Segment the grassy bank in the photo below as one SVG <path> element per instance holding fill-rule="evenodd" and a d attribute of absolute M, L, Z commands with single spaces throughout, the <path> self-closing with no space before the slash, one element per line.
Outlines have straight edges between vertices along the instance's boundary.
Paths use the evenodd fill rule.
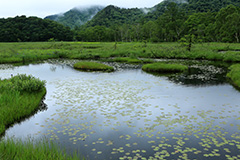
<path fill-rule="evenodd" d="M 6 128 L 15 122 L 20 120 L 27 116 L 31 115 L 33 112 L 37 110 L 42 99 L 46 93 L 45 86 L 45 82 L 35 78 L 31 76 L 22 75 L 18 75 L 9 79 L 1 80 L 0 83 L 0 135 L 4 133 Z"/>
<path fill-rule="evenodd" d="M 190 59 L 197 60 L 195 59 L 208 60 L 218 61 L 235 62 L 240 62 L 240 44 L 218 43 L 210 43 L 194 44 L 190 53 L 178 43 L 149 43 L 145 44 L 140 42 L 124 43 L 119 43 L 115 47 L 115 43 L 85 42 L 38 42 L 36 43 L 0 43 L 0 63 L 27 62 L 56 58 L 83 59 L 96 59 L 118 57 L 131 57 L 132 59 L 143 58 L 160 58 L 183 59 Z"/>
<path fill-rule="evenodd" d="M 9 79 L 0 80 L 0 135 L 3 135 L 8 127 L 21 120 L 31 115 L 39 109 L 39 105 L 46 93 L 45 82 L 31 76 L 23 75 L 18 75 Z M 0 140 L 0 159 L 16 159 L 23 160 L 27 159 L 31 160 L 40 159 L 70 159 L 66 155 L 59 151 L 55 145 L 50 144 L 46 141 L 40 141 L 35 144 L 32 142 L 23 143 L 17 140 L 10 139 L 8 140 Z"/>
<path fill-rule="evenodd" d="M 142 67 L 142 71 L 143 70 L 147 72 L 151 72 L 164 73 L 174 73 L 183 72 L 187 70 L 188 68 L 187 66 L 179 64 L 175 64 L 159 63 L 155 63 L 151 64 L 147 64 Z"/>
<path fill-rule="evenodd" d="M 85 62 L 79 62 L 74 64 L 74 68 L 79 70 L 86 71 L 99 71 L 110 72 L 114 71 L 114 68 L 110 66 L 104 64 L 93 62 L 87 62 L 83 61 Z"/>
<path fill-rule="evenodd" d="M 230 71 L 227 75 L 228 79 L 229 77 L 233 83 L 236 87 L 240 88 L 240 64 L 234 64 L 236 65 L 231 65 L 233 66 L 229 67 Z"/>

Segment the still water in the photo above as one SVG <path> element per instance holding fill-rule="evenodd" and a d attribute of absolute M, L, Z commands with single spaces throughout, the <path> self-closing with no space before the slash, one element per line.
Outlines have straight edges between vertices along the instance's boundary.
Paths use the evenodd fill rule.
<path fill-rule="evenodd" d="M 6 131 L 5 138 L 12 137 L 19 138 L 24 141 L 30 137 L 36 139 L 44 137 L 55 142 L 70 153 L 76 152 L 90 160 L 95 159 L 101 160 L 106 159 L 207 159 L 240 159 L 240 92 L 226 82 L 225 76 L 226 72 L 225 69 L 211 65 L 195 64 L 191 64 L 188 73 L 178 75 L 164 76 L 151 75 L 142 71 L 139 66 L 129 66 L 125 67 L 118 64 L 112 64 L 118 71 L 111 73 L 90 73 L 77 71 L 72 68 L 73 61 L 48 61 L 43 63 L 24 66 L 15 67 L 7 65 L 0 65 L 0 75 L 1 79 L 8 78 L 13 74 L 30 74 L 41 79 L 47 81 L 47 93 L 44 102 L 47 106 L 47 110 L 41 111 L 34 115 L 30 118 L 10 128 Z"/>

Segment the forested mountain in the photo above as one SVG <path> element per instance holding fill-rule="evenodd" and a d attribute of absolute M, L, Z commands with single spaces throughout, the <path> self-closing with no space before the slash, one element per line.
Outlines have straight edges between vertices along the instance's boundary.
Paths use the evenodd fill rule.
<path fill-rule="evenodd" d="M 154 20 L 158 19 L 159 16 L 163 15 L 166 11 L 170 3 L 175 3 L 181 11 L 187 14 L 189 14 L 201 12 L 217 12 L 221 10 L 219 9 L 226 7 L 231 4 L 235 6 L 240 6 L 240 0 L 165 0 L 151 8 L 144 8 L 140 9 L 136 8 L 129 9 L 121 8 L 114 6 L 110 5 L 103 9 L 102 11 L 98 12 L 94 18 L 86 24 L 86 27 L 101 26 L 109 27 L 124 24 L 135 24 L 141 22 L 141 23 L 151 21 L 149 20 Z"/>
<path fill-rule="evenodd" d="M 141 9 L 135 8 L 129 9 L 121 8 L 111 5 L 103 9 L 102 11 L 98 12 L 94 18 L 85 25 L 88 27 L 100 25 L 98 26 L 104 26 L 108 27 L 116 25 L 131 24 L 135 24 L 133 23 L 139 22 L 140 19 L 144 17 L 145 14 L 144 13 Z"/>
<path fill-rule="evenodd" d="M 100 11 L 105 7 L 99 6 L 90 6 L 92 7 L 78 8 L 74 8 L 65 13 L 61 14 L 52 15 L 45 17 L 45 19 L 49 19 L 60 23 L 71 28 L 77 27 L 82 25 L 86 23 L 86 22 L 90 20 Z"/>
<path fill-rule="evenodd" d="M 73 32 L 67 27 L 56 22 L 49 20 L 44 20 L 40 18 L 35 17 L 31 17 L 27 18 L 26 16 L 18 16 L 14 18 L 0 19 L 0 42 L 16 42 L 21 41 L 25 42 L 36 41 L 46 41 L 50 39 L 54 39 L 60 41 L 71 41 L 73 38 Z"/>

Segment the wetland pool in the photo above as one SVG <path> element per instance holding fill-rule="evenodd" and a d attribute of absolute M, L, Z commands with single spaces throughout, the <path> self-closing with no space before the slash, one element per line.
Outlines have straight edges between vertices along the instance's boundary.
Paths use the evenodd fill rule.
<path fill-rule="evenodd" d="M 123 67 L 116 63 L 112 64 L 118 70 L 112 73 L 102 73 L 98 72 L 92 73 L 78 71 L 72 68 L 72 64 L 76 61 L 57 61 L 53 60 L 42 63 L 16 67 L 9 65 L 0 65 L 0 75 L 1 79 L 10 78 L 12 74 L 30 74 L 43 80 L 46 80 L 47 93 L 44 102 L 47 106 L 47 110 L 41 111 L 24 121 L 15 125 L 7 130 L 3 138 L 7 138 L 12 137 L 21 139 L 24 141 L 30 138 L 37 139 L 46 138 L 57 143 L 60 147 L 65 149 L 70 154 L 75 152 L 91 160 L 96 159 L 100 160 L 121 159 L 208 159 L 240 159 L 240 92 L 225 81 L 226 69 L 212 65 L 195 64 L 191 65 L 188 73 L 172 76 L 157 76 L 143 72 L 140 67 L 133 66 Z"/>

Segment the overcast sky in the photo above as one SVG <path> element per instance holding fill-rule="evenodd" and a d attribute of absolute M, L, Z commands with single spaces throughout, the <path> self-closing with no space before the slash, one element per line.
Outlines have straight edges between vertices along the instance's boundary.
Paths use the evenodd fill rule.
<path fill-rule="evenodd" d="M 128 8 L 133 8 L 137 7 L 139 8 L 148 7 L 152 7 L 157 4 L 161 2 L 163 0 L 120 0 L 116 1 L 112 0 L 0 0 L 0 18 L 3 18 L 14 17 L 18 15 L 35 16 L 43 18 L 49 15 L 66 12 L 67 11 L 75 7 L 81 7 L 93 5 L 99 5 L 106 6 L 111 4 L 114 5 L 121 7 Z"/>

